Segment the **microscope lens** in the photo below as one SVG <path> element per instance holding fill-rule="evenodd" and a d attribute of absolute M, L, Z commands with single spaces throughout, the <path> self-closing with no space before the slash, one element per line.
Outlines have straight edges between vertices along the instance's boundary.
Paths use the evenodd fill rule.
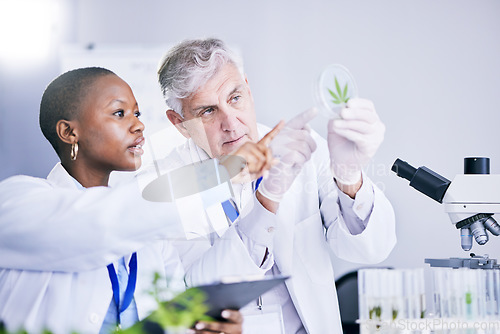
<path fill-rule="evenodd" d="M 479 245 L 484 245 L 488 240 L 489 239 L 483 224 L 482 221 L 477 221 L 470 225 L 470 229 L 476 241 Z"/>
<path fill-rule="evenodd" d="M 488 231 L 490 231 L 493 235 L 497 236 L 500 235 L 500 226 L 496 221 L 494 218 L 490 217 L 484 222 L 484 225 Z"/>
<path fill-rule="evenodd" d="M 472 247 L 472 236 L 470 232 L 469 228 L 465 227 L 467 228 L 461 228 L 461 246 L 464 251 L 469 251 Z"/>

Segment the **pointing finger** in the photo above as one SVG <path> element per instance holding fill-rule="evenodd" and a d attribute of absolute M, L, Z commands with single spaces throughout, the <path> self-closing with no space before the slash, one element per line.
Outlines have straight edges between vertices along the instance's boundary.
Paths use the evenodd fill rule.
<path fill-rule="evenodd" d="M 285 123 L 282 119 L 276 126 L 261 139 L 258 143 L 263 144 L 266 146 L 271 142 L 274 137 L 278 134 L 285 125 Z"/>

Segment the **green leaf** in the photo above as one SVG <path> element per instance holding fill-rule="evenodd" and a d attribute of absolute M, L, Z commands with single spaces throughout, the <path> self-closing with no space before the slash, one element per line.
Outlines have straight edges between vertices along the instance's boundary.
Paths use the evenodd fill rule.
<path fill-rule="evenodd" d="M 332 90 L 328 89 L 329 92 L 332 97 L 337 100 L 340 100 L 340 96 L 339 98 Z"/>
<path fill-rule="evenodd" d="M 340 104 L 342 103 L 342 99 L 337 96 L 334 92 L 329 89 L 328 90 L 329 92 L 332 97 L 333 97 L 332 102 L 335 104 Z"/>
<path fill-rule="evenodd" d="M 342 91 L 339 84 L 337 79 L 335 75 L 335 84 L 337 92 L 339 96 L 342 96 Z"/>
<path fill-rule="evenodd" d="M 392 311 L 392 320 L 396 320 L 398 314 L 398 310 L 394 309 Z"/>
<path fill-rule="evenodd" d="M 346 83 L 343 91 L 342 98 L 345 102 L 347 102 L 346 98 L 347 96 L 347 92 L 348 84 Z"/>
<path fill-rule="evenodd" d="M 470 292 L 466 292 L 465 297 L 466 304 L 472 304 L 472 294 Z"/>

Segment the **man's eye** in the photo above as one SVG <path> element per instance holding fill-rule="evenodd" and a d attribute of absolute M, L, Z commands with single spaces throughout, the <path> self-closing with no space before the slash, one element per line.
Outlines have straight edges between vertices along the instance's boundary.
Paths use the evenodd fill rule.
<path fill-rule="evenodd" d="M 206 108 L 208 109 L 203 110 L 201 114 L 201 116 L 205 115 L 209 115 L 213 113 L 214 112 L 214 108 Z"/>
<path fill-rule="evenodd" d="M 238 96 L 234 96 L 231 100 L 234 104 L 235 103 L 239 101 L 241 97 L 242 96 L 236 95 Z"/>
<path fill-rule="evenodd" d="M 119 110 L 113 113 L 113 114 L 117 116 L 122 117 L 124 116 L 124 112 L 123 110 Z"/>
<path fill-rule="evenodd" d="M 143 114 L 139 111 L 137 111 L 133 114 L 138 118 Z"/>

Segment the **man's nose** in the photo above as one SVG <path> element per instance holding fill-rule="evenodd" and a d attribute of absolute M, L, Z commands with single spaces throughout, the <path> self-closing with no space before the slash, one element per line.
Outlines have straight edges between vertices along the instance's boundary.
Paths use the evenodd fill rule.
<path fill-rule="evenodd" d="M 223 131 L 232 131 L 236 129 L 239 122 L 236 112 L 230 108 L 225 107 L 227 108 L 220 108 L 221 112 L 219 114 L 220 118 L 221 127 Z"/>

